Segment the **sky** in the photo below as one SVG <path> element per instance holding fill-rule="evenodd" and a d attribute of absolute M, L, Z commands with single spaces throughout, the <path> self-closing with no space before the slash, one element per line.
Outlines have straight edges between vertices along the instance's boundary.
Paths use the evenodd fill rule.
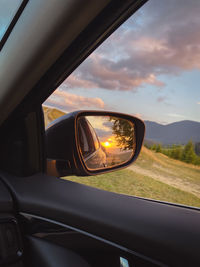
<path fill-rule="evenodd" d="M 0 40 L 1 40 L 10 24 L 17 11 L 20 6 L 22 2 L 22 0 L 0 0 Z"/>
<path fill-rule="evenodd" d="M 165 124 L 183 120 L 189 120 L 200 121 L 200 92 L 199 88 L 200 80 L 200 0 L 170 0 L 166 1 L 156 0 L 150 0 L 130 18 L 116 31 L 94 52 L 67 78 L 44 104 L 58 108 L 67 112 L 82 109 L 100 109 L 121 112 L 137 116 L 145 120 L 150 120 Z"/>

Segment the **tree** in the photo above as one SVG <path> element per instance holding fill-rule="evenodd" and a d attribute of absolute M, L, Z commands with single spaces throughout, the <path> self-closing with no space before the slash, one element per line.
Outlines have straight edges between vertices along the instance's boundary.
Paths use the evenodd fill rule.
<path fill-rule="evenodd" d="M 179 146 L 173 145 L 171 150 L 170 157 L 174 158 L 175 159 L 181 160 L 183 151 L 182 150 L 181 146 Z"/>
<path fill-rule="evenodd" d="M 117 146 L 120 147 L 121 150 L 133 150 L 134 145 L 136 144 L 135 137 L 135 133 L 134 124 L 124 119 L 119 119 L 111 116 L 110 121 L 114 122 L 113 123 L 112 129 L 114 136 L 115 134 L 115 139 L 117 143 Z"/>
<path fill-rule="evenodd" d="M 153 144 L 150 149 L 156 151 L 157 145 L 155 144 Z"/>
<path fill-rule="evenodd" d="M 195 161 L 194 165 L 195 164 L 196 165 L 200 165 L 200 156 L 196 156 Z"/>
<path fill-rule="evenodd" d="M 167 156 L 169 157 L 170 155 L 169 149 L 164 148 L 163 150 L 162 148 L 162 153 Z"/>
<path fill-rule="evenodd" d="M 156 150 L 154 150 L 158 153 L 161 153 L 162 149 L 161 143 L 160 145 L 159 143 L 156 147 Z"/>
<path fill-rule="evenodd" d="M 199 157 L 200 155 L 200 142 L 199 142 L 195 144 L 195 152 Z"/>
<path fill-rule="evenodd" d="M 193 164 L 195 163 L 196 155 L 194 151 L 194 146 L 192 141 L 189 141 L 186 145 L 183 150 L 182 156 L 182 160 L 185 162 L 189 163 L 193 163 Z"/>

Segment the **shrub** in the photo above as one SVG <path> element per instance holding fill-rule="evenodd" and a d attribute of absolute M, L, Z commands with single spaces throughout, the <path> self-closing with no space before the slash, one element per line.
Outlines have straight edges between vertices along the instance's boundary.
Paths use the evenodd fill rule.
<path fill-rule="evenodd" d="M 186 145 L 183 150 L 182 156 L 182 160 L 187 163 L 192 163 L 194 164 L 196 159 L 196 155 L 194 151 L 194 146 L 192 141 L 189 141 Z"/>
<path fill-rule="evenodd" d="M 165 154 L 165 155 L 174 159 L 183 161 L 187 163 L 195 164 L 196 165 L 200 165 L 200 156 L 196 155 L 195 152 L 196 145 L 194 148 L 194 145 L 192 141 L 189 141 L 185 146 L 179 145 L 173 145 L 170 147 L 162 147 L 162 145 L 160 144 L 155 144 L 149 147 L 149 149 L 153 150 L 156 152 Z M 198 144 L 200 144 L 199 142 Z"/>

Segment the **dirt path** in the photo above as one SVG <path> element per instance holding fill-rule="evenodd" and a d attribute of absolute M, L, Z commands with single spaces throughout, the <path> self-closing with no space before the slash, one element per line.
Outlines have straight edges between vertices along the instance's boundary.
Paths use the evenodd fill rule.
<path fill-rule="evenodd" d="M 173 174 L 169 172 L 168 175 L 165 175 L 154 173 L 153 170 L 145 169 L 141 167 L 134 165 L 132 165 L 127 168 L 139 174 L 150 177 L 154 179 L 162 182 L 181 190 L 191 193 L 200 198 L 200 186 L 196 185 L 195 186 L 191 183 L 183 180 L 183 179 L 175 177 L 176 176 L 170 175 Z M 168 171 L 166 168 L 166 172 Z M 163 167 L 162 168 L 163 170 Z"/>

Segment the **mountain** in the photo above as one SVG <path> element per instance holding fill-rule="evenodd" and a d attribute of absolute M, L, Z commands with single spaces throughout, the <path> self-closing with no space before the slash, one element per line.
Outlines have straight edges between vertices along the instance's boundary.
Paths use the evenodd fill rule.
<path fill-rule="evenodd" d="M 193 121 L 185 120 L 165 125 L 164 125 L 151 121 L 145 121 L 146 129 L 145 139 L 145 143 L 147 143 L 151 145 L 155 143 L 162 143 L 163 145 L 180 144 L 186 144 L 191 138 L 194 143 L 200 142 L 200 123 Z M 54 108 L 43 106 L 45 122 L 46 127 L 51 121 L 52 121 L 66 114 L 66 113 L 55 108 Z"/>
<path fill-rule="evenodd" d="M 200 141 L 200 123 L 198 122 L 188 120 L 184 120 L 184 121 L 175 122 L 170 124 L 164 125 L 151 121 L 145 121 L 146 129 L 146 133 L 145 138 L 146 142 L 158 143 L 162 143 L 163 145 L 180 144 L 185 144 L 190 140 L 191 140 L 195 143 Z"/>

